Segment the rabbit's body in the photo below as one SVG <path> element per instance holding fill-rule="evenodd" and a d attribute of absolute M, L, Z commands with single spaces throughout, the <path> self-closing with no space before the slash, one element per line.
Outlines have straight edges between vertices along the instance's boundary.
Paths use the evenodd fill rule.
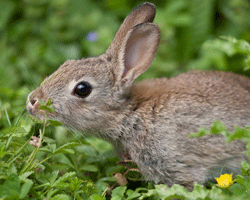
<path fill-rule="evenodd" d="M 194 182 L 204 183 L 220 174 L 222 167 L 225 172 L 232 172 L 236 174 L 240 172 L 240 160 L 248 160 L 242 152 L 246 149 L 244 142 L 236 141 L 226 144 L 223 136 L 208 136 L 200 138 L 187 138 L 190 133 L 199 131 L 200 127 L 209 129 L 215 120 L 221 120 L 231 132 L 236 124 L 243 127 L 250 124 L 250 79 L 233 73 L 192 71 L 170 79 L 164 78 L 132 84 L 134 79 L 147 70 L 154 58 L 159 42 L 160 35 L 158 27 L 152 23 L 155 12 L 154 6 L 147 2 L 136 9 L 126 18 L 106 53 L 98 57 L 79 60 L 66 61 L 61 67 L 42 83 L 40 87 L 29 95 L 27 109 L 33 115 L 43 118 L 43 114 L 38 108 L 40 104 L 38 99 L 45 101 L 52 99 L 52 103 L 55 108 L 55 113 L 48 113 L 48 117 L 58 120 L 67 126 L 81 132 L 90 131 L 111 142 L 114 146 L 117 153 L 121 158 L 124 152 L 128 152 L 133 160 L 138 166 L 145 177 L 156 182 L 162 181 L 169 185 L 176 183 L 184 185 L 190 189 Z"/>
<path fill-rule="evenodd" d="M 130 110 L 131 114 L 124 120 L 124 127 L 131 127 L 127 137 L 124 134 L 121 141 L 130 154 L 133 160 L 138 164 L 144 175 L 146 174 L 150 180 L 158 181 L 163 180 L 168 184 L 178 183 L 184 185 L 192 185 L 194 176 L 196 182 L 203 183 L 215 177 L 219 177 L 222 167 L 227 172 L 227 167 L 234 168 L 238 165 L 240 160 L 246 160 L 246 155 L 239 153 L 246 149 L 244 143 L 240 141 L 236 141 L 226 144 L 223 136 L 208 136 L 200 138 L 188 138 L 189 133 L 198 132 L 201 127 L 209 129 L 215 120 L 219 120 L 224 123 L 229 130 L 233 131 L 235 125 L 244 126 L 250 124 L 250 87 L 250 81 L 248 78 L 230 73 L 218 72 L 211 72 L 192 71 L 170 79 L 163 78 L 152 81 L 144 81 L 133 85 L 131 92 L 132 97 Z M 218 166 L 218 171 L 211 171 L 214 166 Z M 238 173 L 240 172 L 240 168 L 238 168 Z M 229 163 L 232 161 L 236 163 Z"/>

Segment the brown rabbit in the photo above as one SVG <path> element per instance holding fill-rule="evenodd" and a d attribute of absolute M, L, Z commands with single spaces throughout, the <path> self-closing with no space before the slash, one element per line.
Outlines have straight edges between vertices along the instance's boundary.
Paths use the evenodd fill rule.
<path fill-rule="evenodd" d="M 79 60 L 68 60 L 55 72 L 42 83 L 40 87 L 33 91 L 29 96 L 27 102 L 27 111 L 40 118 L 44 117 L 42 112 L 38 108 L 40 104 L 38 99 L 45 101 L 51 99 L 55 109 L 55 113 L 48 113 L 48 117 L 60 121 L 66 126 L 77 130 L 81 132 L 90 131 L 112 143 L 117 153 L 121 157 L 124 152 L 128 152 L 132 159 L 136 163 L 147 180 L 152 180 L 156 182 L 163 182 L 170 186 L 176 183 L 191 189 L 195 181 L 202 184 L 219 176 L 221 171 L 235 174 L 240 173 L 241 160 L 247 160 L 246 156 L 241 152 L 247 149 L 243 141 L 236 141 L 226 144 L 223 136 L 208 136 L 200 138 L 188 138 L 189 133 L 198 132 L 200 126 L 209 129 L 215 120 L 221 120 L 231 132 L 235 125 L 243 126 L 250 125 L 250 79 L 244 76 L 229 73 L 212 71 L 206 72 L 193 70 L 170 79 L 164 78 L 136 83 L 132 83 L 137 77 L 146 71 L 154 59 L 160 40 L 160 31 L 157 25 L 151 23 L 155 15 L 155 6 L 150 3 L 144 3 L 135 9 L 124 21 L 106 53 L 98 57 Z"/>

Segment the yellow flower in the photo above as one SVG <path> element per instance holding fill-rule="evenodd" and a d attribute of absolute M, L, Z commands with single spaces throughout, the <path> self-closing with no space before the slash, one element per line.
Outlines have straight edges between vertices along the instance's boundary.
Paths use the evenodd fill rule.
<path fill-rule="evenodd" d="M 220 187 L 224 187 L 224 188 L 228 187 L 233 183 L 232 176 L 234 174 L 225 174 L 221 175 L 218 179 L 217 177 L 216 180 L 218 183 Z"/>

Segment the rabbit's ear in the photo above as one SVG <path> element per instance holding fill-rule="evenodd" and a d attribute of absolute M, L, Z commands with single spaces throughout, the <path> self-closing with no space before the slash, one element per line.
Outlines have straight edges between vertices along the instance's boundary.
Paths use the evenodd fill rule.
<path fill-rule="evenodd" d="M 120 48 L 129 30 L 133 28 L 135 26 L 139 24 L 149 22 L 153 22 L 155 16 L 156 10 L 154 4 L 150 3 L 144 3 L 133 10 L 126 18 L 120 27 L 117 33 L 116 34 L 114 39 L 110 46 L 106 52 L 106 53 L 110 54 L 114 56 L 117 56 L 117 52 Z"/>
<path fill-rule="evenodd" d="M 118 80 L 124 84 L 131 84 L 136 78 L 147 70 L 153 61 L 158 48 L 159 43 L 160 39 L 160 30 L 156 24 L 148 23 L 144 23 L 136 26 L 129 31 L 121 47 L 120 51 L 118 51 L 119 58 L 118 59 L 120 69 L 115 69 Z"/>

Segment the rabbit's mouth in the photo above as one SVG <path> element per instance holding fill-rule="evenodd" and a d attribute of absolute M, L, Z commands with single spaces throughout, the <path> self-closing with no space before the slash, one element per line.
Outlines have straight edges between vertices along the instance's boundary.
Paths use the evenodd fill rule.
<path fill-rule="evenodd" d="M 51 101 L 49 100 L 45 103 L 43 103 L 44 98 L 43 97 L 41 101 L 38 94 L 37 96 L 37 91 L 32 91 L 29 95 L 27 99 L 27 101 L 26 110 L 32 115 L 43 121 L 48 118 L 50 119 L 54 119 L 55 117 L 55 113 L 54 108 Z M 42 105 L 41 103 L 42 101 Z"/>
<path fill-rule="evenodd" d="M 34 116 L 38 118 L 39 120 L 44 121 L 45 119 L 45 115 L 46 117 L 46 119 L 54 119 L 53 115 L 51 115 L 53 114 L 45 110 L 40 110 L 39 107 L 41 105 L 39 105 L 37 110 L 35 107 L 31 107 L 29 103 L 28 103 L 26 107 L 26 109 L 28 112 L 29 113 Z"/>
<path fill-rule="evenodd" d="M 38 118 L 39 120 L 44 121 L 45 119 L 45 115 L 44 111 L 35 112 L 31 111 L 31 112 L 27 109 L 30 114 Z"/>

